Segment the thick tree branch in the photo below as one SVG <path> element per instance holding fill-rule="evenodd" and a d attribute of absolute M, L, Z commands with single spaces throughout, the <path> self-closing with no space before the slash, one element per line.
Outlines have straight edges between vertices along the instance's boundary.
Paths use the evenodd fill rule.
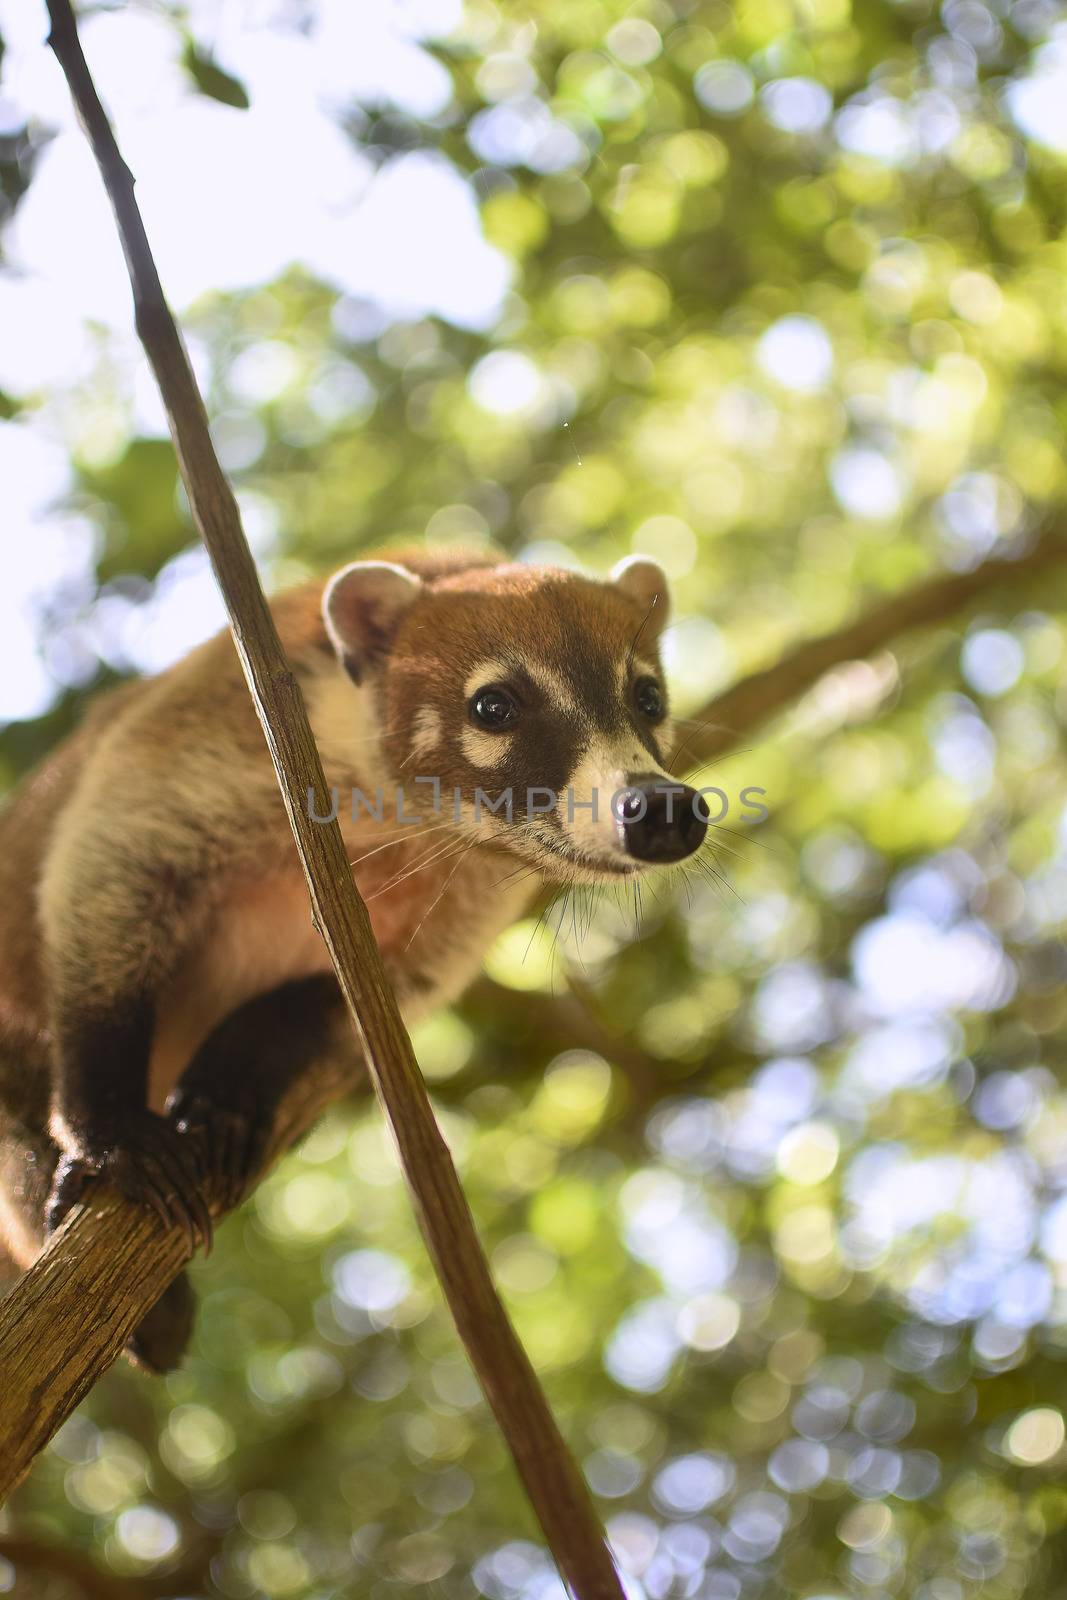
<path fill-rule="evenodd" d="M 180 1233 L 166 1230 L 155 1215 L 127 1200 L 110 1185 L 95 1184 L 88 1202 L 73 1210 L 37 1260 L 6 1295 L 0 1307 L 0 1503 L 19 1482 L 37 1454 L 101 1375 L 116 1359 L 133 1329 L 185 1264 L 189 1248 Z M 274 1127 L 266 1167 L 290 1146 L 327 1106 L 353 1086 L 353 1074 L 337 1063 L 322 1065 L 289 1090 Z M 222 1215 L 222 1208 L 208 1196 L 214 1215 Z"/>
<path fill-rule="evenodd" d="M 827 672 L 844 662 L 869 656 L 912 629 L 948 620 L 972 603 L 1033 578 L 1058 565 L 1067 567 L 1067 541 L 1062 528 L 1053 528 L 1016 559 L 990 558 L 967 573 L 941 576 L 915 586 L 870 609 L 838 631 L 802 643 L 768 668 L 755 672 L 714 698 L 690 721 L 704 724 L 697 732 L 679 737 L 678 750 L 689 770 L 730 753 L 758 727 L 788 707 Z"/>
<path fill-rule="evenodd" d="M 499 1422 L 559 1568 L 579 1600 L 621 1600 L 622 1591 L 588 1495 L 495 1290 L 455 1168 L 436 1122 L 335 823 L 325 827 L 311 820 L 304 799 L 310 788 L 325 806 L 327 786 L 298 687 L 283 653 L 240 522 L 236 502 L 215 455 L 200 394 L 166 302 L 126 168 L 83 55 L 69 0 L 48 0 L 52 43 L 96 158 L 114 211 L 133 288 L 136 323 L 164 400 L 190 505 L 227 605 L 237 649 L 267 740 L 310 893 L 313 917 L 328 949 L 398 1149 L 423 1235 L 465 1347 Z M 181 1241 L 139 1218 L 120 1230 L 112 1199 L 107 1196 L 75 1215 L 8 1300 L 0 1352 L 3 1391 L 18 1390 L 36 1447 L 53 1430 L 118 1349 L 152 1299 L 155 1283 L 180 1265 Z M 95 1337 L 93 1360 L 64 1349 L 54 1335 L 58 1313 L 64 1310 L 83 1324 L 106 1324 L 104 1349 Z M 114 1255 L 122 1233 L 128 1281 L 103 1268 L 98 1251 L 77 1248 L 104 1233 Z M 25 1441 L 9 1431 L 0 1440 L 0 1458 L 28 1458 Z M 11 1347 L 12 1322 L 21 1329 L 21 1342 Z"/>

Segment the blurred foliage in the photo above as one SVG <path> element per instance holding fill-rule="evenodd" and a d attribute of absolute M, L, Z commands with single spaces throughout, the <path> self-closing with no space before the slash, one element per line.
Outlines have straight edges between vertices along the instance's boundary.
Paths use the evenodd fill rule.
<path fill-rule="evenodd" d="M 705 867 L 624 907 L 607 898 L 562 902 L 500 942 L 468 1001 L 419 1030 L 417 1043 L 503 1293 L 591 1483 L 634 1597 L 1050 1600 L 1065 1591 L 1064 1360 L 1067 1349 L 1065 590 L 1046 585 L 831 675 L 786 718 L 710 774 L 731 804 Z M 1067 164 L 1031 108 L 1066 48 L 1062 9 L 1048 0 L 740 0 L 470 4 L 454 30 L 427 47 L 453 84 L 446 111 L 420 120 L 398 103 L 339 106 L 339 121 L 376 164 L 418 147 L 441 153 L 472 179 L 487 237 L 513 261 L 512 289 L 488 332 L 428 319 L 401 323 L 302 274 L 199 304 L 185 325 L 257 551 L 277 583 L 387 541 L 472 542 L 601 569 L 629 549 L 655 551 L 676 580 L 671 676 L 684 715 L 736 677 L 909 581 L 1024 544 L 1067 494 Z M 261 1189 L 195 1273 L 204 1306 L 192 1360 L 165 1383 L 116 1370 L 68 1423 L 6 1512 L 8 1533 L 81 1550 L 144 1594 L 304 1597 L 423 1594 L 541 1600 L 560 1591 L 440 1302 L 378 1116 L 356 1106 L 336 1111 Z M 104 677 L 158 664 L 202 577 L 168 447 L 133 432 L 131 386 L 102 343 L 92 374 L 64 395 L 70 561 L 33 592 L 33 625 L 58 701 L 2 733 L 0 759 L 11 778 L 50 744 Z M 174 5 L 175 44 L 200 91 L 238 104 L 242 87 Z M 3 206 L 17 205 L 48 128 L 0 130 Z M 39 1570 L 16 1593 L 65 1596 L 73 1580 Z M 737 801 L 746 785 L 764 790 L 770 819 L 756 829 Z M 20 395 L 20 426 L 33 427 L 47 396 Z M 315 8 L 295 4 L 270 15 L 282 33 Z"/>

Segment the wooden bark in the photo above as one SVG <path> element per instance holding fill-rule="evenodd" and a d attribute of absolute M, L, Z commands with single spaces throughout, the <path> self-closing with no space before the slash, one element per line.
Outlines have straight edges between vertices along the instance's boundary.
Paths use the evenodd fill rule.
<path fill-rule="evenodd" d="M 21 1480 L 39 1452 L 104 1371 L 116 1360 L 131 1332 L 186 1263 L 189 1247 L 180 1232 L 166 1229 L 155 1214 L 125 1199 L 111 1184 L 96 1183 L 86 1203 L 73 1210 L 32 1267 L 19 1279 L 0 1305 L 0 1503 Z M 354 1077 L 336 1065 L 321 1068 L 292 1087 L 281 1107 L 264 1170 L 306 1130 L 323 1109 L 353 1086 Z M 223 1214 L 215 1197 L 207 1196 L 214 1216 Z"/>

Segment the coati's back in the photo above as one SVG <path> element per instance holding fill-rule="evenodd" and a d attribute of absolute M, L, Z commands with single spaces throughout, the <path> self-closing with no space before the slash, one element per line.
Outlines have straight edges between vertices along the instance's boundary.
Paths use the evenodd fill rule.
<path fill-rule="evenodd" d="M 80 728 L 57 748 L 0 803 L 0 1099 L 5 1099 L 12 1084 L 21 1093 L 28 1079 L 39 1075 L 32 1070 L 47 1058 L 47 1008 L 37 905 L 37 889 L 56 819 L 70 797 L 94 745 L 95 731 L 114 701 L 127 697 L 132 685 L 119 688 L 96 702 Z"/>
<path fill-rule="evenodd" d="M 38 920 L 37 889 L 57 817 L 69 799 L 93 746 L 95 730 L 109 700 L 128 694 L 126 686 L 101 699 L 80 729 L 56 749 L 39 768 L 25 778 L 0 807 L 0 1249 L 6 1242 L 20 1263 L 30 1258 L 37 1241 L 24 1222 L 46 1195 L 56 1154 L 47 1132 L 51 1091 L 50 1037 L 42 945 Z"/>
<path fill-rule="evenodd" d="M 59 818 L 76 796 L 78 785 L 105 735 L 113 731 L 117 721 L 157 686 L 181 671 L 188 673 L 193 663 L 192 655 L 158 678 L 130 681 L 107 690 L 91 702 L 80 725 L 0 802 L 0 1101 L 4 1100 L 10 1076 L 26 1077 L 24 1073 L 8 1074 L 7 1061 L 29 1065 L 48 1057 L 48 1005 L 39 912 L 39 888 Z M 213 639 L 201 649 L 214 655 L 225 640 Z"/>

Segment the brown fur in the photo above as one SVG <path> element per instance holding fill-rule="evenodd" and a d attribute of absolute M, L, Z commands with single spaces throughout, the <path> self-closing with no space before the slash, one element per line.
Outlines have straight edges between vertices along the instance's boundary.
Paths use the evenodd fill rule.
<path fill-rule="evenodd" d="M 60 1146 L 73 1157 L 82 1154 L 78 1095 L 57 1090 L 56 1059 L 110 1061 L 110 1033 L 151 997 L 146 1102 L 159 1111 L 190 1060 L 229 1016 L 255 997 L 330 972 L 325 948 L 311 924 L 308 900 L 267 750 L 229 633 L 213 638 L 163 674 L 102 696 L 82 725 L 13 795 L 0 817 L 0 1185 L 10 1249 L 25 1264 L 39 1247 L 42 1202 Z M 483 784 L 562 786 L 593 732 L 626 748 L 620 757 L 643 772 L 660 766 L 656 737 L 626 710 L 626 660 L 633 652 L 656 668 L 655 632 L 643 603 L 619 586 L 477 557 L 404 552 L 397 557 L 424 585 L 397 624 L 386 661 L 358 693 L 338 662 L 322 617 L 322 581 L 280 596 L 272 606 L 284 647 L 301 683 L 330 783 L 342 792 L 340 823 L 388 970 L 409 1015 L 451 999 L 473 974 L 487 943 L 523 910 L 551 859 L 501 820 L 458 828 L 427 810 L 428 795 L 409 782 L 423 770 L 459 791 L 468 810 Z M 522 679 L 528 707 L 521 738 L 472 733 L 466 713 L 467 678 L 488 660 L 505 660 Z M 369 792 L 402 779 L 422 820 L 416 828 L 349 815 L 348 792 L 355 785 Z"/>

